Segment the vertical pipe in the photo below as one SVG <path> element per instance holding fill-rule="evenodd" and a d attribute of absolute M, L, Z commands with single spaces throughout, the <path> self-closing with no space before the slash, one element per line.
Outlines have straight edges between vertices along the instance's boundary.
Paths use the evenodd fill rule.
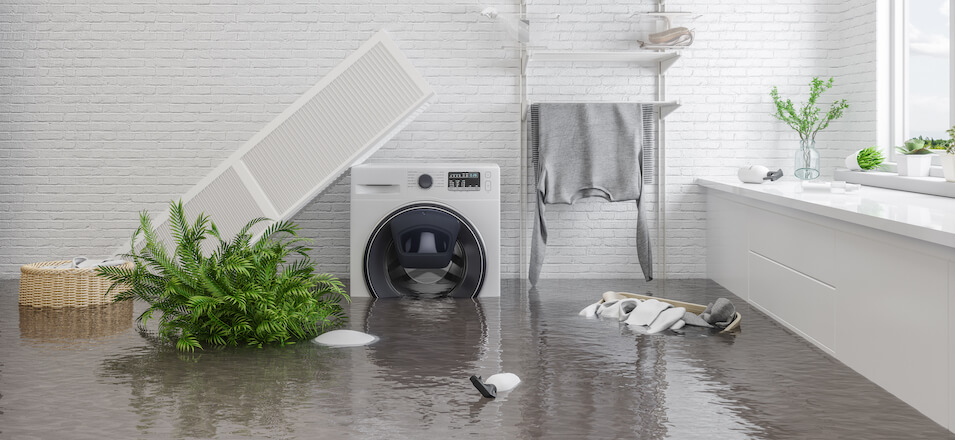
<path fill-rule="evenodd" d="M 658 210 L 657 217 L 657 233 L 660 252 L 658 253 L 659 271 L 657 278 L 665 280 L 667 276 L 666 217 L 666 138 L 666 125 L 662 107 L 658 110 L 657 157 L 657 206 Z M 657 64 L 657 101 L 666 101 L 666 85 L 665 68 L 662 61 Z M 666 12 L 665 0 L 659 0 L 658 7 L 658 12 Z"/>
<path fill-rule="evenodd" d="M 521 280 L 521 290 L 524 291 L 524 284 L 528 274 L 528 246 L 526 239 L 527 220 L 526 216 L 527 206 L 528 179 L 527 164 L 528 149 L 526 131 L 526 114 L 527 102 L 526 73 L 528 58 L 527 45 L 519 41 L 520 53 L 520 71 L 519 82 L 520 104 L 520 173 L 520 189 L 519 244 L 519 269 L 518 273 Z M 526 19 L 527 8 L 526 0 L 520 0 L 520 19 Z"/>
<path fill-rule="evenodd" d="M 666 143 L 666 125 L 662 107 L 658 111 L 657 148 L 657 204 L 658 208 L 657 219 L 657 231 L 659 247 L 659 273 L 657 278 L 667 279 L 666 217 L 666 153 L 665 149 Z M 666 80 L 663 63 L 661 61 L 658 65 L 657 85 L 658 83 L 657 101 L 666 101 Z"/>

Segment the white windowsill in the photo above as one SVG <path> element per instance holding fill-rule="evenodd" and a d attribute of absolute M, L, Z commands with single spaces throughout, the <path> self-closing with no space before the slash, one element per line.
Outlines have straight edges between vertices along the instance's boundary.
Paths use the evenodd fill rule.
<path fill-rule="evenodd" d="M 938 196 L 955 198 L 955 182 L 947 182 L 941 175 L 941 167 L 934 167 L 929 177 L 903 177 L 893 172 L 877 171 L 855 171 L 839 168 L 834 171 L 834 180 L 844 181 L 852 183 L 858 183 L 863 185 Z"/>

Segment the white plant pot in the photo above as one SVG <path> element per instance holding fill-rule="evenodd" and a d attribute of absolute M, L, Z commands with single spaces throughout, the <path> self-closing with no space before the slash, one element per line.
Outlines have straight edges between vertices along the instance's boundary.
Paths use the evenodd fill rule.
<path fill-rule="evenodd" d="M 943 174 L 946 181 L 951 182 L 955 182 L 955 154 L 940 154 L 940 160 L 942 164 Z"/>
<path fill-rule="evenodd" d="M 858 155 L 862 150 L 860 149 L 847 156 L 845 160 L 845 165 L 847 169 L 854 171 L 861 171 L 862 169 L 858 163 Z"/>
<path fill-rule="evenodd" d="M 901 155 L 897 164 L 898 176 L 917 177 L 928 177 L 933 155 L 929 154 L 919 155 Z"/>

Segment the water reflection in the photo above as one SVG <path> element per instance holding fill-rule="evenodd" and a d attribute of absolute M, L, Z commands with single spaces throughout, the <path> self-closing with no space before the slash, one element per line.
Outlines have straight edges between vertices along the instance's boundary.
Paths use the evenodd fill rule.
<path fill-rule="evenodd" d="M 414 376 L 420 378 L 443 378 L 453 371 L 469 371 L 488 351 L 488 330 L 482 304 L 476 300 L 447 298 L 431 299 L 394 298 L 369 301 L 364 319 L 364 332 L 381 337 L 380 342 L 368 347 L 368 360 L 396 376 Z"/>
<path fill-rule="evenodd" d="M 334 387 L 342 367 L 341 362 L 343 353 L 330 350 L 320 350 L 308 343 L 284 347 L 249 348 L 208 348 L 200 353 L 180 353 L 168 344 L 160 344 L 149 338 L 150 345 L 136 352 L 103 360 L 101 370 L 102 377 L 113 383 L 128 386 L 131 394 L 129 406 L 138 416 L 137 429 L 143 434 L 163 432 L 172 421 L 173 436 L 208 438 L 230 433 L 251 433 L 258 429 L 288 434 L 302 407 L 311 407 L 317 399 L 332 402 L 340 395 L 323 390 Z"/>
<path fill-rule="evenodd" d="M 72 343 L 74 345 L 84 340 L 97 339 L 113 335 L 121 334 L 131 328 L 132 324 L 133 303 L 128 301 L 120 303 L 82 307 L 66 307 L 62 308 L 19 306 L 19 326 L 21 339 L 38 342 Z"/>

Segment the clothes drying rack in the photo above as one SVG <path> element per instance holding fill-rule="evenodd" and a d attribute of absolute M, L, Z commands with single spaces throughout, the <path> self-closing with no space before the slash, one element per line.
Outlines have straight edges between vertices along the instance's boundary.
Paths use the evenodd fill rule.
<path fill-rule="evenodd" d="M 644 184 L 656 184 L 657 210 L 656 257 L 659 269 L 654 271 L 661 279 L 667 279 L 666 246 L 666 117 L 682 105 L 679 101 L 667 99 L 666 86 L 666 71 L 682 57 L 679 50 L 659 48 L 619 51 L 609 51 L 547 50 L 531 48 L 522 42 L 519 46 L 521 66 L 520 84 L 522 132 L 521 137 L 521 172 L 522 190 L 520 196 L 521 243 L 526 243 L 527 205 L 528 160 L 529 150 L 527 139 L 527 111 L 529 104 L 527 89 L 527 71 L 530 63 L 569 62 L 596 62 L 636 64 L 654 69 L 656 74 L 656 95 L 654 100 L 638 102 L 626 101 L 630 103 L 651 104 L 657 109 L 656 140 L 652 146 L 644 146 Z M 671 25 L 670 18 L 676 16 L 688 16 L 690 13 L 667 11 L 665 0 L 658 0 L 655 12 L 641 13 L 647 17 L 663 19 L 667 28 Z M 527 279 L 528 258 L 526 249 L 522 245 L 520 259 L 522 278 Z M 527 2 L 522 0 L 520 6 L 521 17 L 527 17 Z M 603 103 L 614 103 L 620 101 L 592 101 Z M 647 157 L 651 163 L 647 169 Z"/>

